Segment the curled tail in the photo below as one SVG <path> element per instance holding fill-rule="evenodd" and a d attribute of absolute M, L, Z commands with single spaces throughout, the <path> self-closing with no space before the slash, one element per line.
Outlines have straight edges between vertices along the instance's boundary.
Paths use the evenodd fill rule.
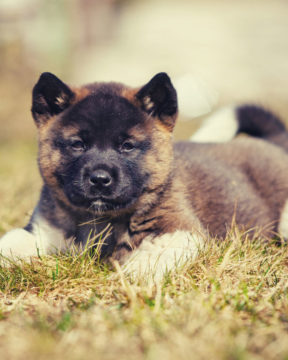
<path fill-rule="evenodd" d="M 251 105 L 244 105 L 236 108 L 235 111 L 238 122 L 238 133 L 242 132 L 252 136 L 267 139 L 280 134 L 286 132 L 286 128 L 284 124 L 281 119 L 271 112 L 267 110 L 257 106 Z"/>
<path fill-rule="evenodd" d="M 284 148 L 288 151 L 288 133 L 285 124 L 281 119 L 271 112 L 261 107 L 253 105 L 244 105 L 236 107 L 232 107 L 221 109 L 204 121 L 204 123 L 189 140 L 196 142 L 225 142 L 233 139 L 238 133 L 244 133 L 254 137 L 262 138 Z"/>

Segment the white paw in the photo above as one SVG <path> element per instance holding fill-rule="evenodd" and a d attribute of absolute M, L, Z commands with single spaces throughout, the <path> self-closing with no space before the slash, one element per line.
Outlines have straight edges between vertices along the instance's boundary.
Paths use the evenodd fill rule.
<path fill-rule="evenodd" d="M 27 259 L 33 256 L 39 256 L 39 249 L 37 249 L 37 244 L 35 235 L 32 234 L 23 229 L 18 228 L 10 231 L 3 236 L 0 240 L 0 253 L 3 257 L 8 258 L 15 260 L 20 259 Z"/>
<path fill-rule="evenodd" d="M 166 273 L 185 263 L 188 259 L 195 259 L 203 247 L 204 243 L 202 236 L 185 231 L 177 231 L 175 232 L 162 235 L 155 238 L 149 237 L 145 238 L 137 250 L 136 249 L 122 267 L 124 273 L 135 279 L 140 278 L 148 280 L 160 281 Z"/>

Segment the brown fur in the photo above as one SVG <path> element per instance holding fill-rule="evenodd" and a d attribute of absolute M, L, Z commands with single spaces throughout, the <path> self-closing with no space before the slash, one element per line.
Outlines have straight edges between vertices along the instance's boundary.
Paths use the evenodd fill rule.
<path fill-rule="evenodd" d="M 277 227 L 283 206 L 288 198 L 288 166 L 288 156 L 282 149 L 262 141 L 248 138 L 236 140 L 229 144 L 213 145 L 192 145 L 185 149 L 185 144 L 176 152 L 172 179 L 170 185 L 166 187 L 164 196 L 157 198 L 159 188 L 150 194 L 146 194 L 139 202 L 146 203 L 146 207 L 139 206 L 143 211 L 136 210 L 130 221 L 130 231 L 135 234 L 129 241 L 133 249 L 138 247 L 149 229 L 160 235 L 165 232 L 172 233 L 177 230 L 184 230 L 204 234 L 208 228 L 210 235 L 220 238 L 225 237 L 227 231 L 235 224 L 243 230 L 248 230 L 252 233 L 261 232 L 264 237 L 269 237 L 277 231 Z M 120 259 L 124 256 L 125 252 L 121 247 L 119 256 L 116 252 L 115 256 Z M 277 173 L 275 176 L 275 168 L 277 168 Z"/>
<path fill-rule="evenodd" d="M 140 106 L 139 100 L 137 100 L 136 95 L 140 88 L 132 88 L 124 86 L 121 92 L 121 96 L 125 98 L 129 101 L 136 106 Z"/>
<path fill-rule="evenodd" d="M 71 90 L 72 90 L 74 94 L 74 99 L 73 97 L 72 103 L 74 104 L 80 101 L 90 94 L 91 93 L 91 89 L 88 88 L 83 86 L 84 87 L 77 87 L 73 88 L 72 86 Z"/>

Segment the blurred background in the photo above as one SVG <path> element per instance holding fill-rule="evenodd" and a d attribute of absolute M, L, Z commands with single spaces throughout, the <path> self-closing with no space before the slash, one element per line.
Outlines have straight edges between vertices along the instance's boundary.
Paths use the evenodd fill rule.
<path fill-rule="evenodd" d="M 25 225 L 37 200 L 41 183 L 36 161 L 37 147 L 37 135 L 30 112 L 31 104 L 31 91 L 41 72 L 53 72 L 65 82 L 74 85 L 97 81 L 118 81 L 137 86 L 144 84 L 157 72 L 166 71 L 175 83 L 180 99 L 180 120 L 176 127 L 175 137 L 179 139 L 188 138 L 201 122 L 202 118 L 222 105 L 247 101 L 259 103 L 272 108 L 288 120 L 287 88 L 288 72 L 288 0 L 282 0 L 118 0 L 0 0 L 0 228 L 0 235 L 13 227 Z M 182 92 L 188 94 L 183 102 Z"/>
<path fill-rule="evenodd" d="M 222 105 L 242 101 L 257 102 L 271 107 L 288 119 L 287 101 L 288 59 L 288 0 L 164 0 L 9 0 L 0 0 L 0 142 L 28 140 L 36 139 L 36 132 L 30 115 L 31 91 L 41 72 L 48 71 L 53 72 L 65 82 L 76 85 L 88 82 L 114 80 L 137 86 L 145 83 L 158 71 L 167 71 L 180 93 L 189 78 L 190 103 L 180 109 L 180 119 L 195 119 L 187 122 L 179 121 L 176 132 L 176 138 L 185 138 L 198 126 L 200 117 Z"/>

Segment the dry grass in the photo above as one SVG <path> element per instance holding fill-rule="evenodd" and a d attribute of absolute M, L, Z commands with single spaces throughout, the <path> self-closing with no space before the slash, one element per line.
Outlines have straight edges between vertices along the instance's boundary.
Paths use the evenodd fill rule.
<path fill-rule="evenodd" d="M 87 253 L 74 257 L 66 255 L 36 259 L 30 264 L 13 265 L 0 268 L 0 347 L 1 359 L 132 359 L 215 359 L 288 359 L 288 309 L 287 294 L 288 290 L 287 247 L 264 243 L 260 239 L 248 240 L 236 232 L 229 235 L 226 241 L 221 244 L 210 243 L 195 262 L 188 263 L 174 274 L 167 275 L 162 284 L 157 286 L 148 286 L 142 281 L 132 284 L 119 271 L 98 263 Z M 1 147 L 1 171 L 0 178 L 1 204 L 0 231 L 4 232 L 13 226 L 24 224 L 23 214 L 27 214 L 32 208 L 40 182 L 34 163 L 33 147 L 20 145 L 11 147 L 7 145 Z"/>

